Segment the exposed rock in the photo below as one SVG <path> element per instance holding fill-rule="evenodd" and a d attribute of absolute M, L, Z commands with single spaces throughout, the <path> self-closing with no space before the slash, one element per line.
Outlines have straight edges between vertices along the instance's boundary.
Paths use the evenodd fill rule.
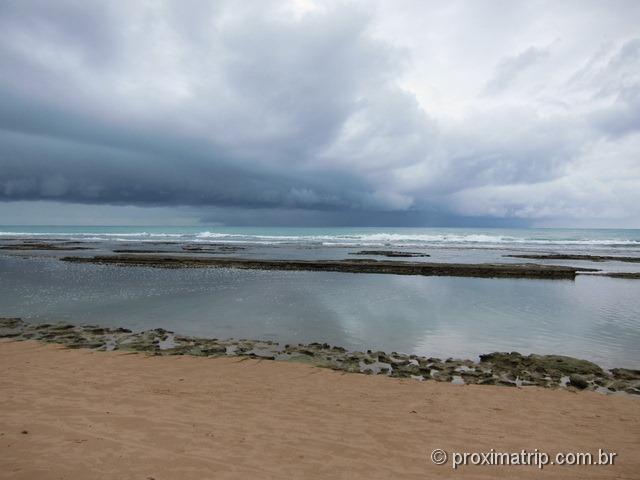
<path fill-rule="evenodd" d="M 569 385 L 582 390 L 582 389 L 586 389 L 589 385 L 588 381 L 585 378 L 578 374 L 573 374 L 569 376 Z"/>
<path fill-rule="evenodd" d="M 596 375 L 604 375 L 604 373 L 598 365 L 588 361 L 565 356 L 555 355 L 534 355 L 524 356 L 517 352 L 505 353 L 507 352 L 495 352 L 493 353 L 480 355 L 480 359 L 481 363 L 490 363 L 496 371 L 508 371 L 517 372 L 518 375 L 531 376 L 534 371 L 536 376 L 547 374 L 554 378 L 559 378 L 565 375 L 578 374 L 587 375 L 591 374 Z"/>
<path fill-rule="evenodd" d="M 177 253 L 170 250 L 150 249 L 114 249 L 113 252 L 116 253 L 140 254 L 143 253 L 162 253 L 166 254 Z"/>
<path fill-rule="evenodd" d="M 31 250 L 49 250 L 60 251 L 83 250 L 90 250 L 94 248 L 64 242 L 60 243 L 28 242 L 23 243 L 11 244 L 4 244 L 0 246 L 0 250 L 16 250 L 20 251 Z"/>
<path fill-rule="evenodd" d="M 222 254 L 235 253 L 241 251 L 246 250 L 246 247 L 240 246 L 220 244 L 188 244 L 181 247 L 184 252 L 192 252 L 208 254 Z"/>
<path fill-rule="evenodd" d="M 640 257 L 614 256 L 586 255 L 588 254 L 508 254 L 503 257 L 509 257 L 529 259 L 538 259 L 561 260 L 582 260 L 596 262 L 615 261 L 636 263 L 640 263 Z"/>
<path fill-rule="evenodd" d="M 555 388 L 564 387 L 636 394 L 640 393 L 640 371 L 621 368 L 613 369 L 609 374 L 591 362 L 559 355 L 523 355 L 517 352 L 497 352 L 481 355 L 479 362 L 449 358 L 444 362 L 438 358 L 379 351 L 356 352 L 324 343 L 281 345 L 273 341 L 204 339 L 179 335 L 161 328 L 133 333 L 130 329 L 101 327 L 96 325 L 76 326 L 69 324 L 30 324 L 18 318 L 0 318 L 0 337 L 22 340 L 30 339 L 62 344 L 70 348 L 88 348 L 96 350 L 118 350 L 143 352 L 155 355 L 240 356 L 265 360 L 297 361 L 341 371 L 388 375 L 393 377 L 423 379 L 467 384 L 498 385 L 514 387 L 533 385 Z"/>
<path fill-rule="evenodd" d="M 377 250 L 363 250 L 356 252 L 351 252 L 350 255 L 370 255 L 374 256 L 397 257 L 409 257 L 407 258 L 416 257 L 430 257 L 430 255 L 422 253 L 414 252 L 397 251 Z"/>
<path fill-rule="evenodd" d="M 281 260 L 238 258 L 211 258 L 147 255 L 114 255 L 110 256 L 78 257 L 62 257 L 62 261 L 82 263 L 111 264 L 121 266 L 141 266 L 159 268 L 229 268 L 263 270 L 306 271 L 326 271 L 356 273 L 374 273 L 404 275 L 445 276 L 494 278 L 533 278 L 556 279 L 574 279 L 578 271 L 596 271 L 598 270 L 563 266 L 528 264 L 464 264 L 388 261 L 379 261 L 364 259 L 360 261 L 350 260 Z"/>
<path fill-rule="evenodd" d="M 640 279 L 640 272 L 606 272 L 604 273 L 597 273 L 596 275 L 600 276 L 604 276 L 613 278 L 630 279 Z"/>
<path fill-rule="evenodd" d="M 640 380 L 640 370 L 627 369 L 623 368 L 615 368 L 611 370 L 611 372 L 614 378 L 618 379 L 629 380 Z"/>

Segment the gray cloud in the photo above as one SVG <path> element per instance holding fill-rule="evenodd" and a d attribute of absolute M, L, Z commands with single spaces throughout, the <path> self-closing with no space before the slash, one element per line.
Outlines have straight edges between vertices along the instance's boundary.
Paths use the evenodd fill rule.
<path fill-rule="evenodd" d="M 492 77 L 490 78 L 485 86 L 485 93 L 492 95 L 498 94 L 513 85 L 513 83 L 531 67 L 545 58 L 548 54 L 546 49 L 531 46 L 517 55 L 508 57 L 504 59 L 495 67 L 495 71 Z"/>
<path fill-rule="evenodd" d="M 398 22 L 386 3 L 320 2 L 313 8 L 301 8 L 297 2 L 271 1 L 248 4 L 239 1 L 135 2 L 22 1 L 3 1 L 0 12 L 0 202 L 39 201 L 141 207 L 189 207 L 189 215 L 213 222 L 333 223 L 338 224 L 441 224 L 525 222 L 541 218 L 640 217 L 635 202 L 610 201 L 602 206 L 588 195 L 589 183 L 602 189 L 594 154 L 619 168 L 610 185 L 624 178 L 638 186 L 635 140 L 640 124 L 640 39 L 628 38 L 612 19 L 608 31 L 617 40 L 579 52 L 554 30 L 547 35 L 520 34 L 528 43 L 516 47 L 490 42 L 497 56 L 494 62 L 460 54 L 459 43 L 491 40 L 473 29 L 476 21 L 460 6 L 442 11 L 438 3 L 404 2 Z M 467 79 L 468 87 L 455 76 L 456 69 L 430 70 L 427 66 L 444 58 L 481 73 L 480 80 Z M 438 43 L 445 33 L 440 15 L 454 15 L 469 36 Z M 555 13 L 581 42 L 593 32 L 565 12 Z M 412 25 L 414 16 L 434 38 L 415 44 L 420 32 L 393 28 Z M 438 103 L 429 86 L 432 80 L 445 85 L 446 101 Z M 500 15 L 498 3 L 488 4 L 483 14 Z M 445 109 L 455 105 L 460 113 L 450 116 Z M 510 10 L 512 21 L 522 16 Z M 541 206 L 538 195 L 550 199 Z M 557 204 L 546 192 L 555 192 Z"/>
<path fill-rule="evenodd" d="M 581 72 L 583 76 L 582 80 L 596 91 L 595 99 L 611 100 L 608 104 L 596 109 L 593 114 L 593 121 L 596 126 L 610 135 L 617 136 L 637 133 L 640 129 L 640 37 L 625 42 L 603 65 L 593 65 Z"/>
<path fill-rule="evenodd" d="M 177 30 L 172 17 L 162 17 L 157 37 L 176 40 L 177 58 L 166 60 L 181 73 L 171 79 L 161 78 L 163 66 L 150 61 L 150 72 L 139 72 L 130 62 L 142 60 L 137 51 L 122 59 L 121 46 L 141 48 L 138 36 L 123 41 L 130 19 L 123 19 L 107 28 L 61 35 L 74 26 L 62 24 L 63 13 L 42 12 L 38 3 L 28 10 L 23 2 L 16 3 L 18 12 L 3 12 L 3 20 L 14 28 L 6 43 L 1 61 L 11 64 L 1 86 L 0 97 L 6 107 L 0 115 L 0 125 L 4 128 L 0 193 L 10 199 L 54 198 L 59 200 L 122 203 L 159 203 L 263 206 L 294 205 L 323 208 L 342 208 L 367 203 L 366 185 L 354 177 L 336 181 L 329 170 L 325 177 L 312 175 L 318 166 L 308 164 L 317 150 L 328 144 L 354 109 L 365 88 L 380 88 L 387 80 L 387 58 L 368 40 L 360 38 L 365 20 L 357 11 L 345 16 L 341 24 L 335 24 L 330 15 L 290 24 L 288 32 L 282 25 L 251 12 L 221 24 L 208 39 L 213 44 L 206 48 L 186 34 L 176 39 Z M 41 55 L 38 49 L 17 55 L 20 40 L 27 37 L 43 49 L 57 48 L 74 71 L 59 63 L 58 56 Z M 59 10 L 71 10 L 73 23 L 93 22 L 93 11 L 60 4 Z M 23 77 L 47 86 L 44 90 L 22 83 Z M 178 97 L 187 89 L 186 98 L 161 97 L 163 88 Z M 157 39 L 146 39 L 153 54 L 158 48 Z M 253 28 L 241 30 L 238 23 L 250 20 Z M 77 48 L 78 35 L 89 37 Z M 159 90 L 146 99 L 147 88 Z M 93 61 L 104 54 L 104 64 Z M 202 47 L 202 56 L 190 56 Z M 174 6 L 163 14 L 177 12 Z M 200 22 L 216 21 L 210 17 Z"/>

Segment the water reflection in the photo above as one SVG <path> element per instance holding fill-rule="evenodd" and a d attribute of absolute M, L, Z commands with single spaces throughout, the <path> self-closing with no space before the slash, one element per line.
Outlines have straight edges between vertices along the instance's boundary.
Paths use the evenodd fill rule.
<path fill-rule="evenodd" d="M 379 349 L 443 357 L 475 357 L 480 353 L 498 350 L 544 353 L 557 353 L 591 359 L 604 366 L 640 367 L 640 282 L 620 279 L 580 277 L 575 281 L 452 278 L 330 273 L 249 271 L 217 269 L 169 270 L 71 264 L 39 258 L 27 260 L 2 256 L 0 260 L 0 315 L 20 316 L 40 321 L 64 320 L 81 323 L 127 326 L 137 329 L 161 327 L 185 334 L 223 338 L 264 338 L 290 343 L 321 341 L 356 349 Z"/>

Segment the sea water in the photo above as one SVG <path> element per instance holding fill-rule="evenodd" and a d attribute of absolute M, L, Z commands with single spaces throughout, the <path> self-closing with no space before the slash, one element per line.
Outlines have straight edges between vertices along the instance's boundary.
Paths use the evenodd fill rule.
<path fill-rule="evenodd" d="M 75 264 L 58 261 L 59 254 L 10 253 L 0 255 L 0 316 L 18 316 L 34 321 L 67 321 L 144 329 L 162 327 L 184 334 L 208 337 L 268 339 L 289 343 L 326 342 L 352 349 L 378 349 L 432 356 L 474 358 L 480 353 L 515 350 L 524 353 L 555 353 L 590 359 L 606 367 L 640 368 L 640 281 L 579 275 L 576 280 L 487 279 L 477 278 L 429 277 L 323 272 L 290 272 L 223 269 L 163 269 Z M 502 256 L 520 251 L 567 252 L 637 256 L 640 251 L 640 231 L 632 230 L 351 229 L 203 228 L 67 227 L 4 227 L 0 240 L 4 243 L 33 238 L 82 239 L 101 252 L 115 246 L 171 241 L 161 248 L 177 249 L 184 243 L 236 242 L 246 248 L 230 256 L 297 258 L 344 258 L 364 247 L 412 249 L 432 255 L 426 261 L 525 261 Z M 640 270 L 640 264 L 617 262 L 572 262 L 555 260 L 546 263 L 588 265 L 603 269 Z M 94 251 L 72 252 L 91 256 Z"/>

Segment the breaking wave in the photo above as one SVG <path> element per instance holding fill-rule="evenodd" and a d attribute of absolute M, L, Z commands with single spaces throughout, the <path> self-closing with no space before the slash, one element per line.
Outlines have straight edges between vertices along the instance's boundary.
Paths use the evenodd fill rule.
<path fill-rule="evenodd" d="M 298 244 L 332 246 L 453 246 L 461 247 L 498 246 L 548 245 L 586 247 L 640 247 L 640 233 L 636 230 L 624 231 L 624 235 L 619 235 L 620 230 L 610 232 L 618 235 L 608 235 L 604 230 L 572 230 L 572 235 L 563 235 L 561 230 L 535 230 L 509 231 L 510 234 L 481 232 L 461 229 L 459 233 L 449 232 L 426 232 L 422 228 L 413 233 L 404 228 L 402 232 L 383 231 L 366 232 L 351 230 L 328 229 L 324 232 L 320 229 L 312 229 L 314 233 L 307 233 L 295 228 L 295 234 L 289 229 L 271 229 L 266 233 L 260 229 L 238 229 L 238 231 L 160 231 L 156 226 L 155 231 L 117 231 L 117 227 L 102 227 L 102 230 L 113 229 L 109 231 L 78 231 L 76 226 L 72 231 L 18 231 L 8 231 L 0 232 L 0 239 L 14 237 L 32 237 L 63 238 L 67 240 L 132 242 L 168 241 L 173 242 L 213 242 L 263 244 Z"/>

